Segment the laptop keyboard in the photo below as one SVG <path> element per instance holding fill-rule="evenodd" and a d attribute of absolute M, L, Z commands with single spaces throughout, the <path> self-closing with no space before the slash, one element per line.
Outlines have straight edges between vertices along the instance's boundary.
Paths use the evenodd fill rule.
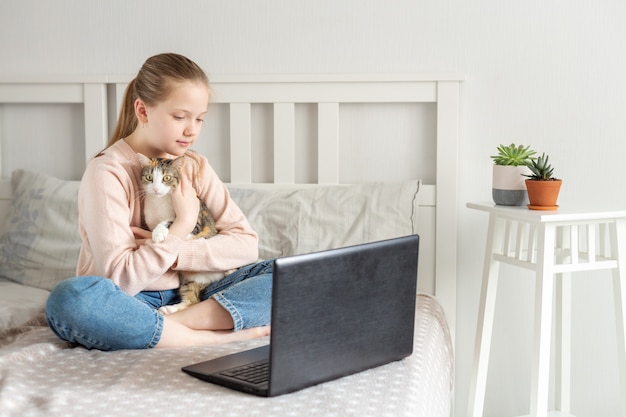
<path fill-rule="evenodd" d="M 256 362 L 236 367 L 220 372 L 220 374 L 246 382 L 253 384 L 260 384 L 269 381 L 269 361 L 266 359 Z"/>

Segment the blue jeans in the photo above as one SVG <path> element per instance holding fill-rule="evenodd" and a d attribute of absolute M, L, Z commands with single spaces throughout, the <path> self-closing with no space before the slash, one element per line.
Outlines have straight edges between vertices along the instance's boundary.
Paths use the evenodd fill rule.
<path fill-rule="evenodd" d="M 46 309 L 46 318 L 52 331 L 63 340 L 80 344 L 90 349 L 109 350 L 154 348 L 161 337 L 164 317 L 157 310 L 162 306 L 176 303 L 180 301 L 177 289 L 162 291 L 144 291 L 133 297 L 124 292 L 108 278 L 93 276 L 84 276 L 67 279 L 54 288 L 48 299 Z M 210 285 L 204 291 L 202 299 L 212 298 L 230 313 L 233 319 L 235 331 L 270 324 L 273 259 L 246 266 Z"/>

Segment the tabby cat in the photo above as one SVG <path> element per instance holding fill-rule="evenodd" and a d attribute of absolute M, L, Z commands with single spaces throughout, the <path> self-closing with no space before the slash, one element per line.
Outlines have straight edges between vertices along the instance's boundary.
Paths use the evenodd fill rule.
<path fill-rule="evenodd" d="M 174 159 L 150 158 L 138 153 L 139 160 L 142 166 L 141 179 L 145 194 L 144 205 L 144 219 L 147 226 L 152 232 L 152 240 L 158 243 L 166 239 L 169 232 L 169 227 L 175 219 L 175 212 L 171 203 L 171 192 L 180 184 L 181 172 L 184 156 Z M 222 278 L 235 270 L 221 272 L 188 272 L 180 271 L 179 276 L 181 283 L 180 291 L 181 302 L 177 304 L 161 307 L 160 311 L 167 314 L 181 310 L 199 302 L 202 292 L 209 284 Z M 200 201 L 200 209 L 196 226 L 188 238 L 192 239 L 209 238 L 217 234 L 214 220 L 204 202 Z"/>

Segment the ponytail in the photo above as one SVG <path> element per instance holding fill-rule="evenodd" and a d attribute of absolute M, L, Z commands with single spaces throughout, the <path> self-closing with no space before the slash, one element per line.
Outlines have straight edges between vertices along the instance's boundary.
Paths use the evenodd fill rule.
<path fill-rule="evenodd" d="M 125 91 L 117 123 L 113 133 L 109 139 L 107 144 L 107 148 L 109 147 L 119 140 L 128 136 L 136 129 L 138 122 L 134 110 L 134 104 L 137 97 L 135 90 L 136 79 L 133 79 L 128 85 Z"/>

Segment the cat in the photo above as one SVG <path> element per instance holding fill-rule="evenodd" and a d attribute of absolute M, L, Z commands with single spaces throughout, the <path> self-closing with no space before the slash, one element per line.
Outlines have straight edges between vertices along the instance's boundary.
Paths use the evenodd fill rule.
<path fill-rule="evenodd" d="M 173 159 L 159 158 L 149 158 L 141 154 L 137 154 L 142 167 L 141 181 L 144 191 L 144 220 L 147 226 L 152 232 L 152 240 L 157 243 L 165 240 L 169 233 L 169 227 L 175 219 L 175 213 L 171 203 L 171 193 L 180 183 L 184 156 Z M 166 315 L 186 308 L 201 301 L 200 297 L 203 290 L 210 284 L 237 270 L 233 269 L 228 271 L 204 272 L 197 272 L 179 271 L 181 286 L 179 291 L 181 299 L 180 303 L 161 307 L 159 310 Z M 204 202 L 200 201 L 200 209 L 196 226 L 188 237 L 190 239 L 211 238 L 217 234 L 215 222 Z"/>

